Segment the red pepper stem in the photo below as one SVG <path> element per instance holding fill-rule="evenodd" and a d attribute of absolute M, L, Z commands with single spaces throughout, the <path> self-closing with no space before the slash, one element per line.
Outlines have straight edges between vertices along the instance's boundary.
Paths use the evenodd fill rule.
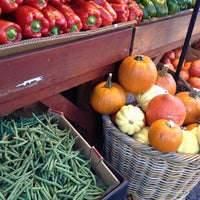
<path fill-rule="evenodd" d="M 6 33 L 7 39 L 8 41 L 12 41 L 16 39 L 17 37 L 17 32 L 16 28 L 12 27 L 11 27 L 7 29 Z"/>
<path fill-rule="evenodd" d="M 45 2 L 45 0 L 39 0 L 38 5 L 43 5 Z"/>
<path fill-rule="evenodd" d="M 36 33 L 41 31 L 41 21 L 37 20 L 33 20 L 31 24 L 31 28 L 32 32 L 35 32 Z"/>
<path fill-rule="evenodd" d="M 60 28 L 58 26 L 54 26 L 50 31 L 50 35 L 52 36 L 53 35 L 58 35 L 59 33 Z"/>
<path fill-rule="evenodd" d="M 97 19 L 96 16 L 89 16 L 87 20 L 87 25 L 89 26 L 93 26 L 97 23 Z"/>
<path fill-rule="evenodd" d="M 75 24 L 70 28 L 70 32 L 74 32 L 78 31 L 78 26 L 79 25 Z"/>

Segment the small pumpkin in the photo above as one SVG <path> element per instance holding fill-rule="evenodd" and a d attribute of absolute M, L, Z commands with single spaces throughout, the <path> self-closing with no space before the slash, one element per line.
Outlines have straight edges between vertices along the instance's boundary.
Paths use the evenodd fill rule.
<path fill-rule="evenodd" d="M 183 138 L 183 134 L 181 129 L 179 125 L 175 124 L 173 121 L 164 119 L 160 119 L 153 122 L 149 129 L 148 137 L 150 145 L 155 149 L 166 153 L 170 152 L 174 152 L 177 150 L 181 143 Z"/>
<path fill-rule="evenodd" d="M 199 145 L 200 145 L 200 125 L 197 126 L 190 131 L 193 132 L 197 137 Z"/>
<path fill-rule="evenodd" d="M 146 126 L 142 128 L 140 132 L 134 134 L 133 137 L 135 140 L 140 142 L 144 144 L 149 144 L 148 135 L 149 128 L 150 127 Z"/>
<path fill-rule="evenodd" d="M 140 131 L 145 125 L 145 116 L 143 112 L 139 107 L 128 104 L 130 105 L 125 105 L 121 107 L 121 109 L 117 112 L 115 120 L 116 123 L 121 132 L 125 133 L 129 135 L 132 135 Z"/>
<path fill-rule="evenodd" d="M 176 94 L 176 98 L 177 97 L 182 101 L 186 108 L 186 116 L 183 124 L 186 126 L 187 125 L 194 123 L 196 123 L 200 117 L 200 91 L 194 90 L 189 91 L 185 91 L 179 92 Z"/>
<path fill-rule="evenodd" d="M 198 121 L 197 123 L 193 123 L 189 124 L 183 128 L 185 128 L 185 129 L 190 131 L 195 128 L 199 125 Z"/>
<path fill-rule="evenodd" d="M 146 110 L 146 116 L 147 124 L 150 125 L 156 120 L 161 119 L 165 119 L 175 121 L 173 122 L 181 126 L 183 123 L 185 119 L 186 115 L 186 108 L 182 101 L 177 97 L 173 95 L 169 94 L 160 94 L 152 99 L 149 103 Z"/>
<path fill-rule="evenodd" d="M 150 89 L 153 84 L 155 84 L 156 79 L 157 75 L 157 69 L 155 64 L 151 59 L 150 57 L 142 55 L 133 55 L 126 57 L 122 62 L 119 67 L 118 74 L 118 80 L 121 86 L 126 90 L 133 93 L 142 93 Z"/>
<path fill-rule="evenodd" d="M 169 68 L 168 67 L 164 65 L 162 69 L 160 70 L 158 70 L 158 74 L 157 77 L 156 82 L 155 84 L 167 90 L 169 94 L 170 94 L 174 95 L 176 92 L 176 82 L 173 77 L 170 73 L 168 73 Z"/>
<path fill-rule="evenodd" d="M 183 134 L 183 139 L 181 145 L 178 147 L 177 152 L 180 153 L 191 154 L 195 154 L 199 152 L 199 145 L 198 140 L 196 134 L 191 131 L 185 130 L 184 129 L 182 130 Z"/>
<path fill-rule="evenodd" d="M 90 96 L 90 103 L 93 109 L 97 112 L 103 114 L 113 114 L 117 112 L 126 102 L 126 93 L 124 89 L 117 83 L 111 82 L 112 78 L 112 73 L 109 73 L 109 75 L 107 81 L 102 82 L 96 85 L 93 89 Z"/>
<path fill-rule="evenodd" d="M 143 93 L 137 94 L 135 94 L 136 101 L 140 104 L 139 105 L 143 111 L 146 111 L 147 106 L 150 101 L 156 96 L 162 94 L 167 94 L 168 92 L 167 90 L 157 85 L 153 85 L 149 90 Z"/>

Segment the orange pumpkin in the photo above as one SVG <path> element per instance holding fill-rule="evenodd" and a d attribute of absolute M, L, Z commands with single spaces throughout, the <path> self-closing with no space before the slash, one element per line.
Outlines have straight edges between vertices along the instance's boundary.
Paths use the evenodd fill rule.
<path fill-rule="evenodd" d="M 90 103 L 93 109 L 97 112 L 103 114 L 113 114 L 117 112 L 126 102 L 126 93 L 124 89 L 117 83 L 111 82 L 112 74 L 111 72 L 108 77 L 107 81 L 102 82 L 96 85 L 93 89 L 90 96 Z"/>
<path fill-rule="evenodd" d="M 183 124 L 185 125 L 189 125 L 190 124 L 195 123 L 199 120 L 200 116 L 200 92 L 197 91 L 197 90 L 193 90 L 190 92 L 186 91 L 182 92 L 178 92 L 176 95 L 176 97 L 177 97 L 182 101 L 186 108 L 186 117 Z"/>
<path fill-rule="evenodd" d="M 157 79 L 155 84 L 159 86 L 160 86 L 168 91 L 168 93 L 174 95 L 176 91 L 176 83 L 173 77 L 169 72 L 168 74 L 168 69 L 170 69 L 166 66 L 163 66 L 162 70 L 159 70 L 158 72 Z"/>
<path fill-rule="evenodd" d="M 153 98 L 149 103 L 146 109 L 146 116 L 147 124 L 150 125 L 156 120 L 161 119 L 165 119 L 175 121 L 173 122 L 177 124 L 180 126 L 182 125 L 185 119 L 186 115 L 186 108 L 182 101 L 177 97 L 173 95 L 169 94 L 162 94 Z"/>
<path fill-rule="evenodd" d="M 133 93 L 142 93 L 150 89 L 155 83 L 157 75 L 157 71 L 155 63 L 148 56 L 140 55 L 133 55 L 125 58 L 122 62 L 119 67 L 118 74 L 118 80 L 121 86 L 126 90 Z"/>
<path fill-rule="evenodd" d="M 186 130 L 191 130 L 195 128 L 200 124 L 198 123 L 191 123 L 193 124 L 189 124 L 186 126 L 185 127 Z"/>
<path fill-rule="evenodd" d="M 150 145 L 155 149 L 166 153 L 170 152 L 174 152 L 177 150 L 181 143 L 183 138 L 183 134 L 181 129 L 179 125 L 176 124 L 172 121 L 170 120 L 161 119 L 154 121 L 152 124 L 149 128 L 148 137 Z"/>

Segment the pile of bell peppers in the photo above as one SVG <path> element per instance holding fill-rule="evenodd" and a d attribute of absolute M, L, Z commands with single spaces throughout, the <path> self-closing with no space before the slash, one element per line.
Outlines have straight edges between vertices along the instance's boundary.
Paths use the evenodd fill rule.
<path fill-rule="evenodd" d="M 143 19 L 147 19 L 150 20 L 154 17 L 162 17 L 174 14 L 187 9 L 194 8 L 194 7 L 196 0 L 136 0 L 136 1 L 142 10 L 143 12 Z"/>
<path fill-rule="evenodd" d="M 133 21 L 133 25 L 139 24 L 142 20 L 143 16 L 143 12 L 135 0 L 0 0 L 0 44 L 11 44 L 22 40 L 34 38 L 38 38 L 57 35 L 73 32 L 92 30 L 100 27 L 107 26 L 117 23 L 131 21 Z"/>

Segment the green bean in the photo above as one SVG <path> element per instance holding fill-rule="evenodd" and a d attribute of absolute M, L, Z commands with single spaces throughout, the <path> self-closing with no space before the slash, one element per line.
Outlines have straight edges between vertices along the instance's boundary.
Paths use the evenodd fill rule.
<path fill-rule="evenodd" d="M 42 186 L 42 189 L 41 192 L 43 194 L 43 196 L 46 200 L 51 200 L 52 198 L 49 192 L 48 189 L 46 189 L 46 187 L 44 183 L 41 183 Z M 48 187 L 47 188 L 48 188 Z"/>
<path fill-rule="evenodd" d="M 74 178 L 68 173 L 71 173 L 67 170 L 63 168 L 56 166 L 55 167 L 58 171 L 62 173 L 73 182 L 78 185 L 80 185 L 81 184 L 79 180 L 77 180 Z"/>
<path fill-rule="evenodd" d="M 52 133 L 54 133 L 54 131 L 47 125 L 43 123 L 41 119 L 38 118 L 40 117 L 38 117 L 33 113 L 34 120 L 35 118 L 37 122 L 45 128 Z M 44 116 L 45 116 L 45 115 L 44 114 Z"/>
<path fill-rule="evenodd" d="M 6 199 L 2 193 L 0 191 L 0 199 L 2 200 L 6 200 Z"/>
<path fill-rule="evenodd" d="M 26 182 L 30 175 L 30 173 L 26 173 L 28 174 L 24 174 L 15 182 L 17 183 L 15 183 L 8 188 L 7 188 L 5 192 L 8 192 L 10 193 L 7 199 L 7 200 L 11 200 L 14 199 L 16 194 L 19 193 L 20 190 L 22 185 Z M 10 190 L 12 192 L 9 192 Z M 24 184 L 27 185 L 29 184 Z"/>
<path fill-rule="evenodd" d="M 43 182 L 50 185 L 53 185 L 61 189 L 63 189 L 61 188 L 63 187 L 58 184 L 50 181 L 46 179 L 40 177 L 36 175 L 34 177 L 35 179 L 41 181 L 39 182 Z"/>
<path fill-rule="evenodd" d="M 86 192 L 88 187 L 89 187 L 90 183 L 90 181 L 88 181 L 87 185 L 84 187 L 78 192 L 76 194 L 73 198 L 73 200 L 78 200 L 80 196 L 83 196 L 84 193 L 84 196 Z M 82 199 L 84 198 L 80 198 Z"/>
<path fill-rule="evenodd" d="M 9 145 L 11 148 L 16 148 L 20 147 L 24 145 L 29 141 L 26 140 L 20 143 Z"/>

